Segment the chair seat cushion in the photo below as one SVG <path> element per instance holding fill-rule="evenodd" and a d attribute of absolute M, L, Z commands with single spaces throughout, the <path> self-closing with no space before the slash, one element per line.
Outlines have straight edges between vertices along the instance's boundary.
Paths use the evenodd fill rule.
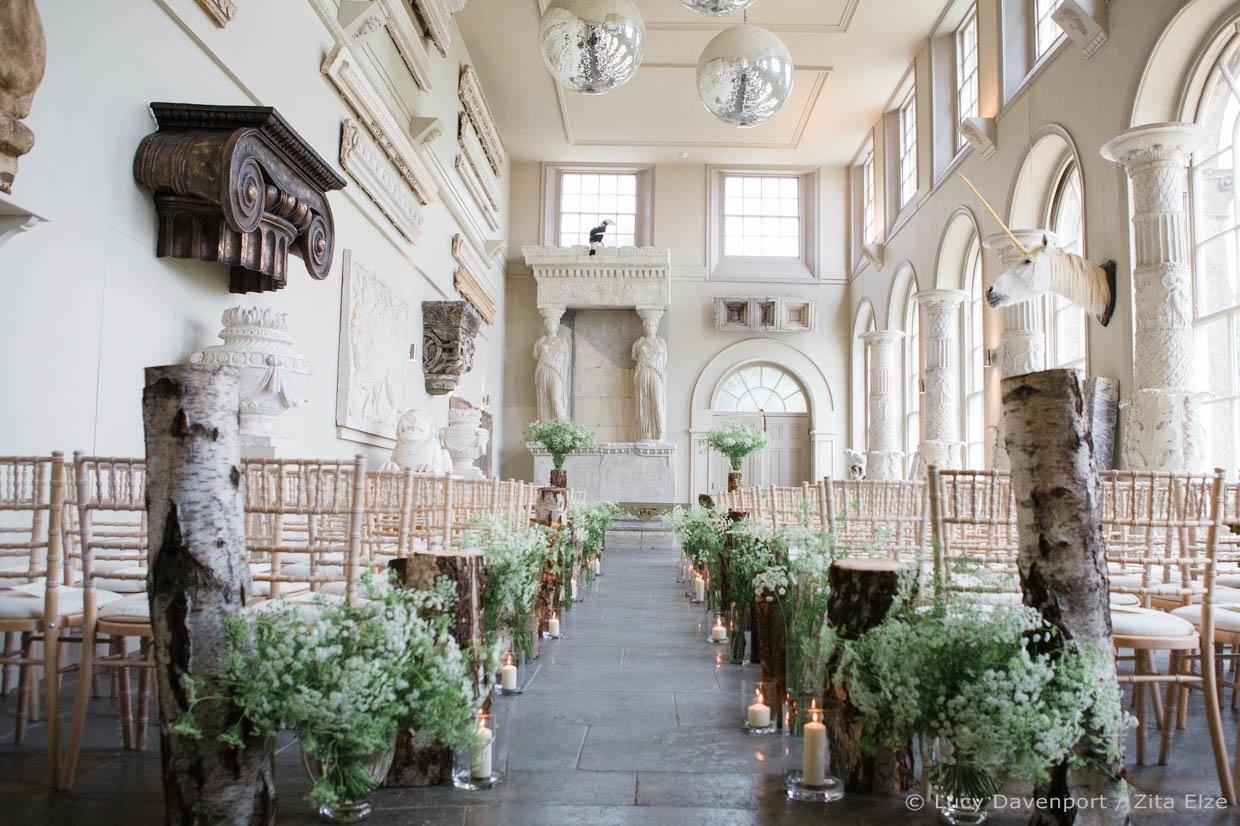
<path fill-rule="evenodd" d="M 343 577 L 343 567 L 339 565 L 317 563 L 312 572 L 310 563 L 296 563 L 291 565 L 281 565 L 281 574 L 286 576 L 307 577 L 315 576 L 320 577 Z"/>
<path fill-rule="evenodd" d="M 1113 633 L 1117 636 L 1152 637 L 1182 637 L 1196 634 L 1192 624 L 1186 620 L 1162 611 L 1131 606 L 1112 605 L 1111 614 Z"/>
<path fill-rule="evenodd" d="M 26 620 L 43 619 L 45 606 L 44 597 L 44 586 L 40 584 L 29 584 L 11 589 L 0 593 L 0 619 L 9 620 Z M 60 587 L 58 597 L 58 612 L 62 618 L 83 613 L 83 589 L 72 587 Z M 100 607 L 120 599 L 120 595 L 111 592 L 96 590 L 96 604 Z"/>
<path fill-rule="evenodd" d="M 309 582 L 289 582 L 281 581 L 279 584 L 279 595 L 290 596 L 302 592 L 309 591 L 311 586 Z M 256 579 L 253 582 L 253 589 L 251 595 L 255 597 L 269 597 L 271 594 L 272 581 Z"/>
<path fill-rule="evenodd" d="M 1240 603 L 1240 589 L 1225 587 L 1220 587 L 1216 585 L 1214 591 L 1216 602 Z M 1189 595 L 1179 593 L 1181 587 L 1176 583 L 1164 583 L 1153 589 L 1158 595 L 1164 595 L 1168 598 L 1183 601 Z M 1191 597 L 1191 603 L 1200 603 L 1203 597 L 1202 593 L 1193 593 Z"/>
<path fill-rule="evenodd" d="M 1111 593 L 1109 596 L 1110 605 L 1115 606 L 1134 606 L 1139 605 L 1140 601 L 1138 597 L 1134 594 L 1120 593 Z"/>
<path fill-rule="evenodd" d="M 129 595 L 111 602 L 99 610 L 99 620 L 109 622 L 131 622 L 141 624 L 150 624 L 149 598 L 146 593 Z"/>
<path fill-rule="evenodd" d="M 1215 626 L 1217 630 L 1232 633 L 1240 633 L 1240 603 L 1217 603 L 1214 612 Z M 1196 627 L 1200 627 L 1201 617 L 1201 605 L 1197 604 L 1178 608 L 1170 612 L 1175 616 L 1188 621 Z"/>

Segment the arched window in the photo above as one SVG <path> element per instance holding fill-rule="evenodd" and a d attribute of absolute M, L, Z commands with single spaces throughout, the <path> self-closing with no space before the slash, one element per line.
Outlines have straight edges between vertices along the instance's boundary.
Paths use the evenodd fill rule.
<path fill-rule="evenodd" d="M 1088 318 L 1085 310 L 1055 293 L 1048 293 L 1046 300 L 1047 366 L 1051 367 L 1087 369 L 1087 350 Z M 1056 234 L 1060 248 L 1077 255 L 1083 255 L 1083 214 L 1084 210 L 1080 171 L 1075 161 L 1069 161 L 1057 177 L 1050 204 L 1048 227 Z"/>
<path fill-rule="evenodd" d="M 918 331 L 919 315 L 916 297 L 917 289 L 916 280 L 911 278 L 905 302 L 904 321 L 903 329 L 905 336 L 903 343 L 904 351 L 904 431 L 906 459 L 911 462 L 913 456 L 920 448 L 921 438 L 919 414 L 921 385 L 919 336 Z"/>
<path fill-rule="evenodd" d="M 714 402 L 714 411 L 721 413 L 741 413 L 752 412 L 775 413 L 807 413 L 808 409 L 804 392 L 799 382 L 788 373 L 777 366 L 765 364 L 745 367 L 733 374 L 721 385 Z"/>
<path fill-rule="evenodd" d="M 984 363 L 985 357 L 981 246 L 975 236 L 966 255 L 962 280 L 966 293 L 963 322 L 963 346 L 964 412 L 965 468 L 982 469 L 985 465 Z"/>
<path fill-rule="evenodd" d="M 1206 408 L 1206 429 L 1211 438 L 1211 461 L 1215 466 L 1234 467 L 1238 459 L 1240 417 L 1240 290 L 1237 257 L 1240 252 L 1240 205 L 1235 188 L 1236 156 L 1240 126 L 1240 93 L 1236 84 L 1240 71 L 1240 39 L 1235 39 L 1223 50 L 1208 77 L 1198 108 L 1197 121 L 1209 130 L 1211 137 L 1197 153 L 1192 166 L 1193 232 L 1194 253 L 1193 314 L 1196 353 L 1197 387 L 1211 392 Z"/>
<path fill-rule="evenodd" d="M 851 398 L 850 402 L 852 449 L 863 451 L 867 448 L 869 415 L 869 365 L 868 348 L 860 336 L 877 328 L 872 307 L 868 301 L 863 301 L 859 307 L 853 325 L 851 376 Z"/>

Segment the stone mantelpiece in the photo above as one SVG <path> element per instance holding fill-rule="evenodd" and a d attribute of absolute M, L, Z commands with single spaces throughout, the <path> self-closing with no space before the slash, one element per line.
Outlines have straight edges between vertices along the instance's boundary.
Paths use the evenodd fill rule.
<path fill-rule="evenodd" d="M 601 443 L 590 449 L 571 454 L 564 460 L 570 488 L 585 491 L 587 499 L 623 502 L 673 502 L 675 497 L 675 478 L 676 446 L 668 443 Z M 550 456 L 540 445 L 527 444 L 535 460 L 534 479 L 540 482 L 548 478 L 553 463 Z"/>
<path fill-rule="evenodd" d="M 667 308 L 670 304 L 670 252 L 667 248 L 649 247 L 601 247 L 593 257 L 586 246 L 562 247 L 526 246 L 522 248 L 527 265 L 532 269 L 537 285 L 537 308 L 614 308 L 618 309 Z"/>

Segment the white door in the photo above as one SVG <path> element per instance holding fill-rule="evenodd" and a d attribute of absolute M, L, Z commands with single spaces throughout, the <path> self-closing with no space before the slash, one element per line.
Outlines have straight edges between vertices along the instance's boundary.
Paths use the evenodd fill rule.
<path fill-rule="evenodd" d="M 783 369 L 773 365 L 753 365 L 738 369 L 721 384 L 713 403 L 715 427 L 728 423 L 748 424 L 767 433 L 769 441 L 767 448 L 746 458 L 741 469 L 745 486 L 797 485 L 810 480 L 811 466 L 810 418 L 804 393 L 799 383 Z M 708 474 L 708 490 L 713 493 L 725 490 L 730 467 L 727 458 L 711 449 Z"/>

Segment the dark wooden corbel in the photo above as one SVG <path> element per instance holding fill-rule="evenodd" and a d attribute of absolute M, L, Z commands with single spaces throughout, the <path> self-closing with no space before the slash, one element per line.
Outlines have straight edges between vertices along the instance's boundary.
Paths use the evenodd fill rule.
<path fill-rule="evenodd" d="M 142 140 L 134 158 L 134 175 L 139 184 L 153 192 L 159 223 L 157 255 L 231 264 L 231 293 L 264 292 L 283 288 L 287 281 L 287 258 L 290 250 L 302 258 L 311 277 L 322 281 L 329 274 L 334 248 L 334 223 L 326 192 L 343 188 L 347 183 L 270 107 L 154 103 L 150 105 L 159 129 Z"/>

